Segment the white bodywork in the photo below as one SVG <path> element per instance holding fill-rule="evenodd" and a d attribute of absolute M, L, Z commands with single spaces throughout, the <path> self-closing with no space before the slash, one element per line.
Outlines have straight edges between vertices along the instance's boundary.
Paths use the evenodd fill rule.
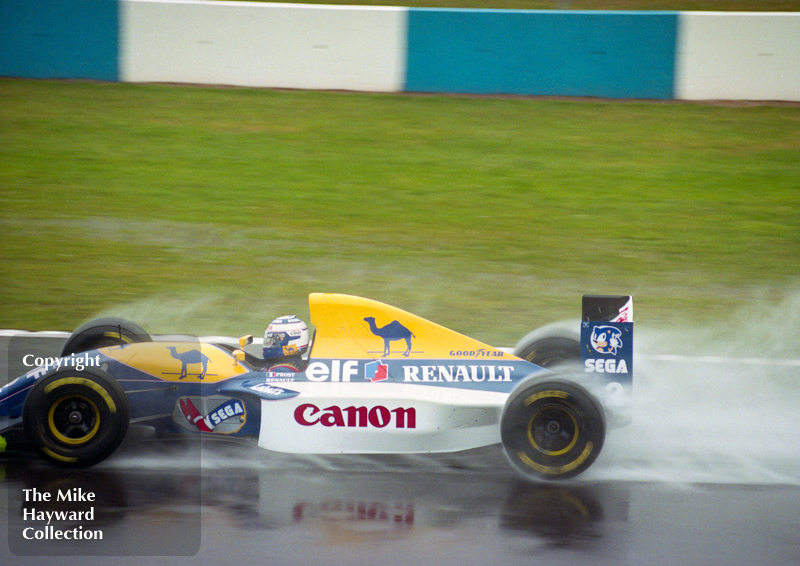
<path fill-rule="evenodd" d="M 262 416 L 258 443 L 261 448 L 283 452 L 328 454 L 335 453 L 375 453 L 450 452 L 500 443 L 500 418 L 508 394 L 492 392 L 389 383 L 377 387 L 373 384 L 293 383 L 292 388 L 300 392 L 299 396 L 286 400 L 274 401 L 262 400 Z"/>

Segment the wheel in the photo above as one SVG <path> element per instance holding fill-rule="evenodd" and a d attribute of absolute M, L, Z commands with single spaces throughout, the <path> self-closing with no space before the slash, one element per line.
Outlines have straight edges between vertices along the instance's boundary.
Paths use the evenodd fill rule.
<path fill-rule="evenodd" d="M 581 347 L 580 338 L 567 332 L 563 332 L 542 330 L 533 332 L 521 340 L 512 351 L 514 355 L 540 366 L 550 369 L 555 369 L 559 366 L 563 368 L 569 365 L 578 364 L 581 358 Z"/>
<path fill-rule="evenodd" d="M 129 406 L 125 392 L 113 377 L 101 370 L 88 367 L 81 372 L 68 367 L 39 379 L 28 396 L 23 411 L 23 426 L 28 439 L 47 457 L 59 465 L 73 467 L 85 467 L 98 463 L 113 453 L 123 440 L 128 429 L 130 417 Z"/>
<path fill-rule="evenodd" d="M 101 318 L 89 322 L 79 327 L 69 338 L 62 349 L 61 358 L 76 353 L 82 352 L 108 346 L 115 346 L 139 342 L 152 342 L 151 336 L 138 325 L 120 318 Z"/>
<path fill-rule="evenodd" d="M 537 380 L 521 384 L 509 397 L 504 408 L 501 423 L 501 437 L 505 452 L 513 466 L 525 476 L 549 479 L 564 479 L 578 475 L 590 467 L 601 451 L 605 436 L 605 421 L 602 407 L 592 395 L 578 384 L 563 380 Z"/>

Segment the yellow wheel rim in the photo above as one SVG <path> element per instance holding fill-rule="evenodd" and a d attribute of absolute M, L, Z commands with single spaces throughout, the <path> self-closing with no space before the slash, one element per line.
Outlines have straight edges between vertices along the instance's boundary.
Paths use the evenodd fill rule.
<path fill-rule="evenodd" d="M 97 433 L 100 427 L 100 412 L 94 401 L 84 395 L 75 394 L 61 396 L 51 405 L 48 414 L 48 428 L 53 437 L 61 443 L 71 445 L 79 445 L 90 441 Z"/>
<path fill-rule="evenodd" d="M 534 424 L 544 411 L 548 410 L 552 410 L 552 408 L 543 407 L 534 413 L 528 422 L 527 429 L 527 435 L 531 446 L 541 453 L 547 456 L 560 456 L 567 453 L 574 448 L 578 440 L 578 424 L 574 416 L 568 411 L 561 409 L 558 411 L 563 415 L 568 416 L 571 422 L 573 433 L 570 442 L 563 448 L 559 450 L 548 450 L 538 444 L 534 437 Z M 555 419 L 550 420 L 555 422 Z"/>

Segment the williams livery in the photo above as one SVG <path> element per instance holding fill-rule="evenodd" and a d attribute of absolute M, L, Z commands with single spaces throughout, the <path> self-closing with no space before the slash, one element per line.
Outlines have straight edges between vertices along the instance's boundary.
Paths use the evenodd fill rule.
<path fill-rule="evenodd" d="M 556 479 L 574 476 L 588 468 L 600 454 L 607 428 L 626 423 L 632 380 L 632 303 L 630 297 L 584 296 L 581 327 L 568 332 L 545 330 L 530 333 L 511 351 L 495 348 L 394 307 L 354 296 L 314 293 L 309 298 L 314 339 L 309 342 L 306 324 L 295 317 L 277 318 L 267 330 L 262 356 L 253 352 L 251 335 L 231 343 L 152 337 L 135 324 L 118 319 L 100 319 L 81 326 L 67 341 L 59 359 L 51 359 L 0 389 L 0 434 L 12 444 L 15 439 L 30 443 L 47 458 L 62 466 L 89 466 L 109 457 L 121 443 L 130 425 L 147 425 L 159 432 L 255 439 L 264 449 L 296 453 L 400 453 L 451 452 L 501 443 L 512 465 L 527 477 Z M 267 358 L 269 354 L 288 355 L 275 361 Z"/>

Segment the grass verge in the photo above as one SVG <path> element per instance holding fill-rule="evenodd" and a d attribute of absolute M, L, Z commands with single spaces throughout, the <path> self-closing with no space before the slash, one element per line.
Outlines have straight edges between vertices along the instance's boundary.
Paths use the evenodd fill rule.
<path fill-rule="evenodd" d="M 687 318 L 711 320 L 742 302 L 778 300 L 795 289 L 800 278 L 800 115 L 796 106 L 716 106 L 695 104 L 322 93 L 1 79 L 0 84 L 0 235 L 0 327 L 70 330 L 96 314 L 122 313 L 154 332 L 257 333 L 274 316 L 290 312 L 305 316 L 308 291 L 348 292 L 386 301 L 491 343 L 512 343 L 530 328 L 555 319 L 578 317 L 582 293 L 634 293 L 639 322 L 656 323 Z"/>

